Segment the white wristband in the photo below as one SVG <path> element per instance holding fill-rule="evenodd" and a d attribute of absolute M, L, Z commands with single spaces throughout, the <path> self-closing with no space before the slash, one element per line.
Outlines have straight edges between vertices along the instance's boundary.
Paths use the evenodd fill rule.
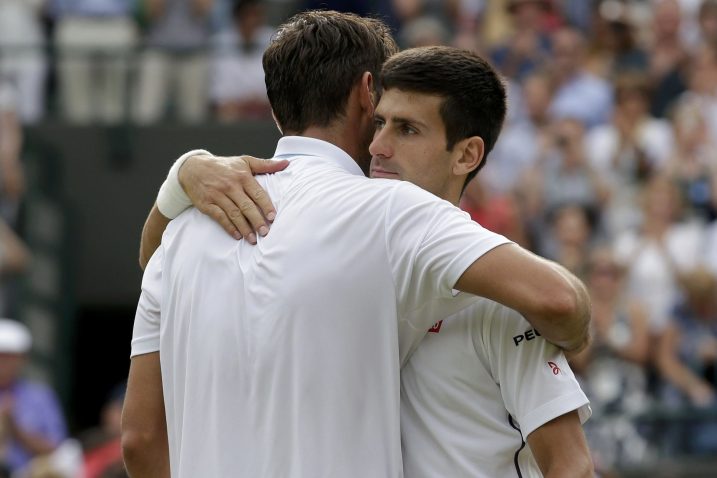
<path fill-rule="evenodd" d="M 211 155 L 207 150 L 192 150 L 178 158 L 170 169 L 167 177 L 160 188 L 157 198 L 156 203 L 159 210 L 166 218 L 173 219 L 186 209 L 192 206 L 192 202 L 182 187 L 179 181 L 179 170 L 183 164 L 189 157 L 200 154 Z"/>

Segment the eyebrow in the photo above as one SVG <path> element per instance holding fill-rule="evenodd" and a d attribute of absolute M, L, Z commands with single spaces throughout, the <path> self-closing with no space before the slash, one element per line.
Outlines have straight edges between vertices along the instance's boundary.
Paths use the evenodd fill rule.
<path fill-rule="evenodd" d="M 423 128 L 427 128 L 426 124 L 420 121 L 413 119 L 403 117 L 399 116 L 392 116 L 387 118 L 396 123 L 403 124 L 409 124 L 418 126 Z M 374 117 L 382 120 L 387 121 L 386 115 L 379 113 L 374 113 Z"/>

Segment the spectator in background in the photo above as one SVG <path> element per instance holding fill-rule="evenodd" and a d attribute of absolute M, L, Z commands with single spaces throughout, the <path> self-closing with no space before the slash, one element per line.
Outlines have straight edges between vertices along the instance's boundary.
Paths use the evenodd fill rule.
<path fill-rule="evenodd" d="M 575 204 L 566 204 L 553 210 L 549 216 L 548 222 L 551 226 L 547 237 L 542 245 L 541 255 L 559 263 L 579 277 L 584 277 L 589 253 L 594 237 L 594 218 L 595 214 L 586 208 Z"/>
<path fill-rule="evenodd" d="M 450 32 L 443 22 L 437 17 L 425 15 L 408 21 L 404 25 L 399 34 L 399 40 L 402 48 L 414 48 L 418 47 L 447 45 L 450 41 Z"/>
<path fill-rule="evenodd" d="M 629 418 L 648 409 L 650 401 L 647 391 L 647 378 L 645 369 L 649 355 L 649 334 L 647 312 L 643 304 L 626 296 L 624 286 L 625 270 L 616 260 L 609 248 L 597 247 L 589 256 L 585 278 L 593 306 L 592 341 L 587 348 L 572 359 L 571 363 L 585 392 L 590 396 L 595 422 L 586 425 L 586 433 L 598 471 L 607 471 L 619 463 L 638 463 L 646 450 L 646 441 L 637 433 Z"/>
<path fill-rule="evenodd" d="M 637 200 L 639 185 L 653 172 L 661 169 L 674 150 L 674 141 L 672 129 L 667 121 L 650 117 L 649 112 L 650 87 L 648 78 L 641 73 L 630 72 L 620 75 L 615 82 L 615 94 L 616 104 L 611 123 L 597 127 L 588 133 L 586 140 L 586 150 L 591 164 L 608 183 L 611 194 L 611 200 L 605 211 L 604 226 L 610 234 L 638 225 L 639 217 L 634 207 Z"/>
<path fill-rule="evenodd" d="M 271 110 L 265 87 L 262 57 L 271 40 L 274 29 L 265 23 L 264 5 L 261 0 L 236 0 L 233 9 L 233 28 L 219 34 L 215 41 L 210 90 L 210 97 L 218 119 L 222 121 L 232 121 L 249 118 L 270 118 Z"/>
<path fill-rule="evenodd" d="M 649 63 L 649 58 L 647 52 L 637 45 L 634 28 L 627 15 L 626 6 L 616 10 L 601 8 L 596 8 L 593 21 L 593 32 L 588 61 L 588 69 L 600 77 L 611 79 L 621 73 L 631 71 L 645 71 Z"/>
<path fill-rule="evenodd" d="M 53 11 L 56 18 L 55 39 L 59 57 L 58 72 L 61 108 L 65 119 L 77 123 L 87 123 L 98 121 L 112 124 L 123 120 L 126 115 L 127 91 L 130 55 L 137 39 L 136 25 L 132 17 L 133 0 L 52 0 Z"/>
<path fill-rule="evenodd" d="M 525 174 L 533 168 L 547 152 L 551 144 L 550 121 L 548 114 L 548 109 L 552 99 L 552 85 L 549 77 L 543 72 L 536 71 L 526 77 L 522 87 L 520 104 L 524 106 L 525 113 L 522 117 L 518 117 L 508 124 L 499 138 L 491 155 L 491 168 L 485 168 L 481 174 L 483 179 L 491 194 L 504 194 L 515 190 Z"/>
<path fill-rule="evenodd" d="M 486 187 L 481 177 L 477 176 L 467 184 L 460 201 L 460 208 L 469 213 L 472 219 L 487 229 L 505 236 L 524 247 L 529 247 L 528 240 L 521 215 L 519 205 L 512 194 L 491 194 Z"/>
<path fill-rule="evenodd" d="M 0 218 L 11 225 L 15 224 L 19 204 L 25 188 L 25 179 L 20 157 L 22 146 L 22 131 L 17 111 L 16 83 L 5 76 L 0 75 Z"/>
<path fill-rule="evenodd" d="M 701 107 L 703 116 L 707 123 L 708 133 L 712 142 L 717 143 L 717 46 L 714 47 L 705 45 L 696 51 L 691 59 L 688 78 L 689 88 L 684 94 L 680 96 L 679 101 L 688 100 Z"/>
<path fill-rule="evenodd" d="M 141 56 L 139 67 L 139 77 L 134 100 L 134 116 L 136 121 L 142 124 L 156 122 L 162 118 L 170 105 L 175 107 L 179 118 L 185 122 L 195 123 L 204 119 L 207 107 L 208 71 L 207 49 L 210 36 L 210 16 L 214 0 L 143 0 L 147 17 L 146 49 Z"/>
<path fill-rule="evenodd" d="M 115 387 L 110 393 L 106 402 L 102 407 L 101 414 L 100 427 L 84 432 L 83 446 L 85 450 L 85 473 L 84 478 L 103 478 L 109 473 L 116 473 L 118 468 L 121 472 L 124 468 L 121 447 L 121 416 L 126 388 L 124 383 Z"/>
<path fill-rule="evenodd" d="M 0 76 L 5 76 L 13 79 L 17 90 L 17 113 L 22 123 L 35 123 L 43 117 L 45 108 L 45 81 L 47 70 L 47 61 L 44 50 L 45 44 L 45 35 L 40 20 L 40 16 L 45 4 L 45 0 L 2 0 L 0 4 Z"/>
<path fill-rule="evenodd" d="M 676 149 L 665 166 L 665 172 L 678 186 L 682 194 L 682 199 L 690 216 L 706 223 L 713 221 L 717 218 L 717 159 L 717 149 L 708 132 L 708 128 L 700 105 L 696 103 L 694 98 L 687 98 L 677 104 L 673 116 L 673 122 L 676 140 Z"/>
<path fill-rule="evenodd" d="M 533 232 L 539 237 L 547 237 L 547 219 L 552 212 L 565 205 L 578 205 L 596 211 L 607 201 L 608 193 L 605 183 L 593 169 L 586 158 L 584 143 L 584 128 L 580 120 L 566 119 L 558 122 L 554 125 L 551 146 L 543 162 L 537 164 L 531 173 L 526 176 L 523 189 L 526 198 L 528 218 L 535 218 L 537 222 L 533 227 Z"/>
<path fill-rule="evenodd" d="M 670 179 L 658 174 L 649 180 L 641 192 L 640 201 L 642 212 L 641 224 L 639 228 L 625 230 L 616 237 L 614 248 L 616 258 L 628 269 L 626 286 L 631 297 L 647 305 L 650 330 L 652 334 L 660 336 L 668 322 L 671 309 L 678 297 L 677 276 L 680 272 L 694 268 L 700 261 L 704 237 L 703 229 L 694 223 L 680 223 L 681 212 L 680 195 L 676 186 Z"/>
<path fill-rule="evenodd" d="M 673 311 L 672 318 L 659 342 L 657 364 L 662 377 L 665 381 L 664 402 L 669 406 L 677 407 L 688 406 L 717 410 L 717 278 L 705 268 L 699 267 L 681 276 L 681 284 L 684 292 L 683 299 L 678 302 Z M 688 427 L 688 432 L 681 435 L 689 437 L 688 452 L 717 452 L 717 422 L 713 421 L 700 421 Z"/>
<path fill-rule="evenodd" d="M 649 52 L 650 64 L 649 69 L 651 81 L 654 86 L 654 93 L 651 108 L 652 114 L 657 117 L 665 117 L 674 100 L 686 89 L 686 83 L 684 73 L 688 55 L 680 37 L 681 13 L 680 6 L 677 0 L 656 0 L 653 9 L 652 35 Z"/>
<path fill-rule="evenodd" d="M 60 405 L 54 393 L 46 385 L 23 379 L 21 376 L 32 341 L 29 330 L 21 323 L 8 319 L 0 319 L 0 439 L 1 461 L 13 472 L 19 471 L 30 462 L 32 458 L 53 452 L 66 437 L 66 428 Z"/>
<path fill-rule="evenodd" d="M 660 372 L 669 385 L 678 391 L 695 406 L 705 406 L 714 405 L 717 397 L 717 313 L 717 281 L 712 273 L 703 267 L 698 267 L 682 276 L 681 284 L 684 292 L 684 298 L 678 301 L 672 314 L 672 320 L 667 326 L 659 345 L 657 360 Z M 673 395 L 669 400 L 677 400 Z"/>
<path fill-rule="evenodd" d="M 550 38 L 545 29 L 545 15 L 551 8 L 550 0 L 508 0 L 506 7 L 510 14 L 513 24 L 513 34 L 509 37 L 508 42 L 495 48 L 490 55 L 492 61 L 501 72 L 508 77 L 520 80 L 537 68 L 544 64 L 551 52 Z"/>
<path fill-rule="evenodd" d="M 24 272 L 30 261 L 31 255 L 28 249 L 24 243 L 6 223 L 0 219 L 0 276 L 4 280 L 0 282 L 0 313 L 11 311 L 12 307 L 12 299 L 15 297 L 10 294 L 14 291 L 8 289 L 6 281 L 10 275 L 14 275 Z"/>
<path fill-rule="evenodd" d="M 699 36 L 699 44 L 710 46 L 714 48 L 717 47 L 717 0 L 703 0 L 700 6 L 698 14 Z"/>
<path fill-rule="evenodd" d="M 610 84 L 588 71 L 585 66 L 586 54 L 585 38 L 576 30 L 568 27 L 564 27 L 555 32 L 552 38 L 553 56 L 552 70 L 556 84 L 555 96 L 550 107 L 551 116 L 558 119 L 567 118 L 579 119 L 589 128 L 605 123 L 609 120 L 612 113 L 613 93 Z"/>

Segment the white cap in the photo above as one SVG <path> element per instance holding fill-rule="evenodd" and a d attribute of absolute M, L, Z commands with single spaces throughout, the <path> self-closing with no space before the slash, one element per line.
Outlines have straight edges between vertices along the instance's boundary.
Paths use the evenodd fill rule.
<path fill-rule="evenodd" d="M 32 338 L 29 329 L 23 324 L 15 320 L 7 319 L 0 319 L 0 353 L 12 353 L 21 354 L 29 351 L 32 343 Z"/>

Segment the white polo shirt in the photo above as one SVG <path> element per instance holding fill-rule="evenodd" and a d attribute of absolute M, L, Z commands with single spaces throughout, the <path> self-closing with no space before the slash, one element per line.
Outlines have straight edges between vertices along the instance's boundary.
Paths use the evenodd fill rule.
<path fill-rule="evenodd" d="M 271 232 L 255 246 L 230 238 L 215 222 L 192 208 L 171 222 L 145 272 L 133 333 L 132 356 L 160 351 L 172 477 L 372 478 L 401 476 L 399 362 L 430 328 L 434 311 L 461 301 L 452 299 L 452 288 L 459 277 L 481 255 L 508 240 L 481 227 L 454 206 L 406 182 L 366 179 L 348 154 L 324 141 L 289 136 L 279 141 L 275 157 L 291 160 L 285 172 L 257 177 L 279 211 Z"/>
<path fill-rule="evenodd" d="M 542 477 L 541 473 L 525 441 L 526 437 L 538 427 L 559 416 L 577 409 L 582 423 L 590 416 L 589 402 L 580 388 L 561 351 L 540 337 L 526 320 L 516 311 L 489 300 L 480 297 L 474 304 L 434 326 L 417 348 L 402 371 L 402 402 L 401 417 L 405 476 L 411 478 L 455 478 Z"/>

